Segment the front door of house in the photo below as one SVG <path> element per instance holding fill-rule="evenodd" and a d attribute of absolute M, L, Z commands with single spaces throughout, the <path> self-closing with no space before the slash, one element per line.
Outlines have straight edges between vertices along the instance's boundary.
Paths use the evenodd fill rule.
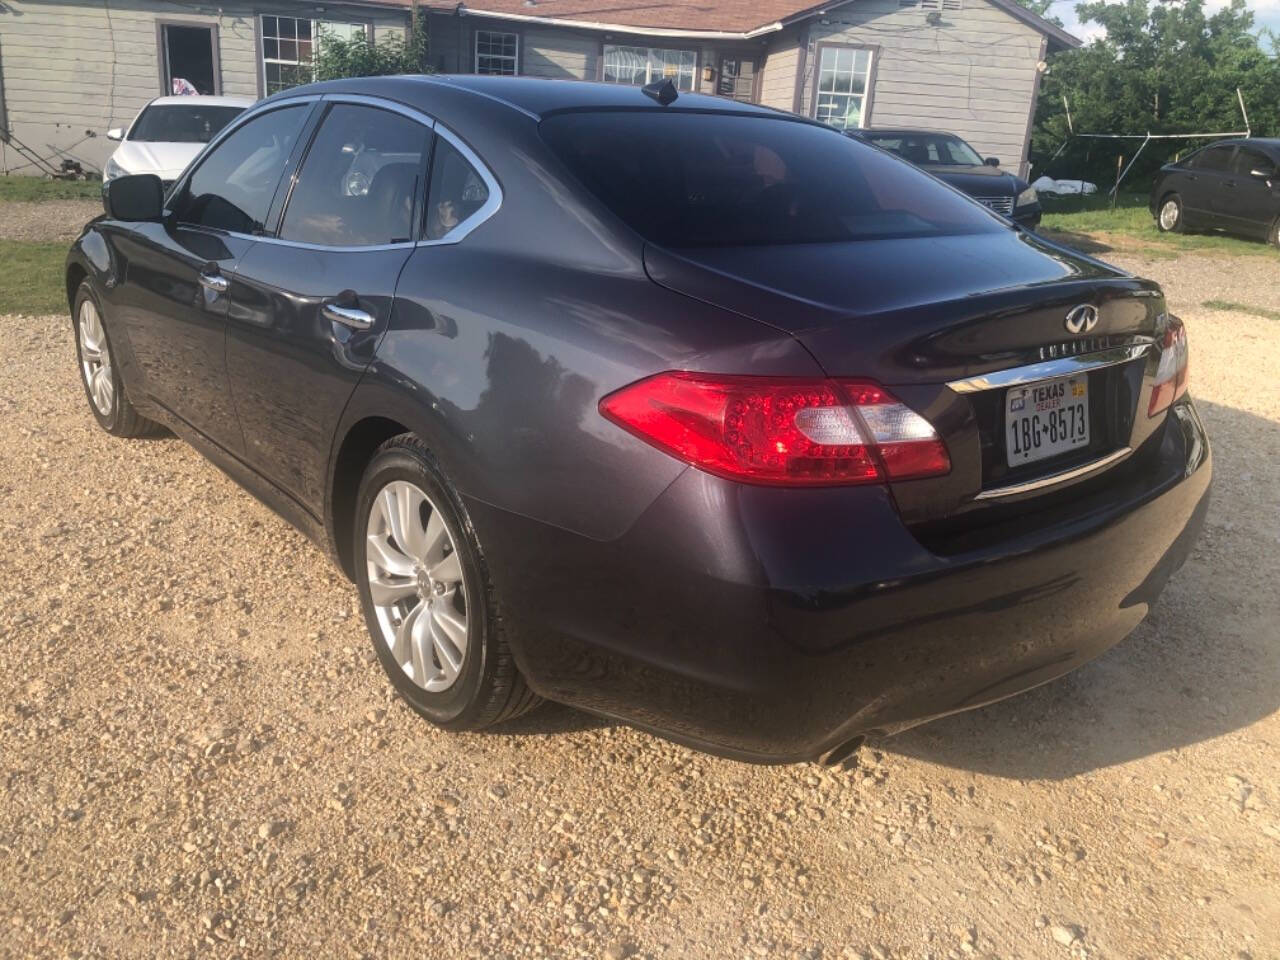
<path fill-rule="evenodd" d="M 212 25 L 160 24 L 162 87 L 162 95 L 198 94 L 215 95 L 220 93 L 216 30 Z"/>

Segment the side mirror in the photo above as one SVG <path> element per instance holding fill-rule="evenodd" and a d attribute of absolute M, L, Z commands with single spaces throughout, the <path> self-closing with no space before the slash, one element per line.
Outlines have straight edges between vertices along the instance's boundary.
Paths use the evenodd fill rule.
<path fill-rule="evenodd" d="M 995 157 L 988 157 L 984 159 L 984 164 L 988 166 L 995 167 L 1000 167 L 1000 160 Z"/>
<path fill-rule="evenodd" d="M 122 128 L 114 128 L 107 131 L 106 138 L 112 141 L 123 141 L 125 132 Z"/>
<path fill-rule="evenodd" d="M 109 218 L 126 222 L 159 222 L 163 216 L 163 188 L 159 177 L 153 174 L 119 176 L 103 185 L 103 200 L 105 212 Z"/>

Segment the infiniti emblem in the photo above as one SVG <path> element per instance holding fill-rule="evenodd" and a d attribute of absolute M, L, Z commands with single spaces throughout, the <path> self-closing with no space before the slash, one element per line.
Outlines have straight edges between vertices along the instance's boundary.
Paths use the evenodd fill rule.
<path fill-rule="evenodd" d="M 1083 304 L 1072 309 L 1065 318 L 1065 328 L 1072 334 L 1080 334 L 1090 332 L 1097 326 L 1099 318 L 1097 307 L 1091 305 Z"/>

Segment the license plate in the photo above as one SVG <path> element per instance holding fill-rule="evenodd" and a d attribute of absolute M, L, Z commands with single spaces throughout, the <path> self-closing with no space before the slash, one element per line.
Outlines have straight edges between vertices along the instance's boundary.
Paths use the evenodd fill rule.
<path fill-rule="evenodd" d="M 1006 433 L 1007 463 L 1011 468 L 1058 456 L 1089 444 L 1088 378 L 1081 376 L 1051 380 L 1011 388 L 1006 395 Z"/>

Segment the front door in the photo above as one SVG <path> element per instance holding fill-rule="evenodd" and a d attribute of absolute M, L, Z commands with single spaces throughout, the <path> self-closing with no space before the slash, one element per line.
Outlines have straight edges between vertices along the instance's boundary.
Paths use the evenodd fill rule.
<path fill-rule="evenodd" d="M 192 25 L 160 24 L 161 38 L 162 95 L 178 95 L 187 94 L 216 95 L 220 93 L 220 82 L 216 30 L 214 26 Z"/>
<path fill-rule="evenodd" d="M 417 238 L 432 132 L 425 123 L 393 110 L 346 102 L 332 102 L 307 152 L 285 209 L 277 236 L 260 241 L 240 262 L 228 324 L 227 362 L 234 402 L 244 434 L 247 462 L 318 515 L 322 511 L 331 442 L 346 404 L 390 321 L 398 278 Z"/>
<path fill-rule="evenodd" d="M 257 241 L 280 179 L 312 104 L 291 105 L 256 116 L 234 130 L 204 158 L 170 200 L 170 210 L 164 223 L 143 225 L 122 251 L 128 283 L 121 288 L 130 295 L 120 312 L 138 363 L 140 389 L 185 422 L 233 453 L 244 449 L 227 382 L 225 358 L 227 312 L 235 294 L 236 270 Z"/>
<path fill-rule="evenodd" d="M 1280 191 L 1280 179 L 1276 175 L 1276 163 L 1266 154 L 1252 147 L 1240 146 L 1233 161 L 1230 176 L 1224 179 L 1221 212 L 1230 222 L 1223 225 L 1235 232 L 1265 236 L 1276 216 Z"/>

